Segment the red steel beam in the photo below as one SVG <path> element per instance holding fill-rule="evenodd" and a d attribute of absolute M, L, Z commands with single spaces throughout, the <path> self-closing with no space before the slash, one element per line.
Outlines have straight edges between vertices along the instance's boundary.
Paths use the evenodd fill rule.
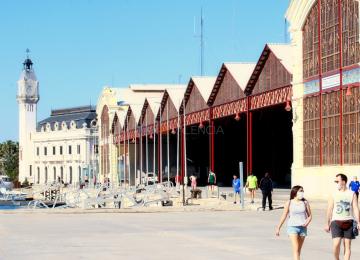
<path fill-rule="evenodd" d="M 339 65 L 340 83 L 339 81 L 340 88 L 339 86 L 340 92 L 340 116 L 339 121 L 340 133 L 340 165 L 343 165 L 343 86 L 342 73 L 343 75 L 342 48 L 343 50 L 342 41 L 342 7 L 341 9 L 342 1 L 338 0 L 338 15 L 339 29 L 338 34 L 339 32 L 339 58 L 340 60 Z"/>
<path fill-rule="evenodd" d="M 252 142 L 253 130 L 252 117 L 253 119 L 253 114 L 250 110 L 249 114 L 250 116 L 249 121 L 250 125 L 249 127 L 250 131 L 249 133 L 250 141 L 249 139 L 250 144 L 249 149 L 250 149 L 249 154 L 250 159 L 249 162 L 250 162 L 249 167 L 251 173 L 253 169 L 252 167 L 253 163 L 253 149 L 252 145 L 253 146 Z"/>
<path fill-rule="evenodd" d="M 250 153 L 249 148 L 250 144 L 249 140 L 250 132 L 250 121 L 249 116 L 250 102 L 250 98 L 248 95 L 247 99 L 247 103 L 246 118 L 246 126 L 247 132 L 246 130 L 247 139 L 246 137 L 247 143 L 247 154 L 246 158 L 247 158 L 246 168 L 247 170 L 246 175 L 248 175 L 250 168 Z"/>
<path fill-rule="evenodd" d="M 162 137 L 161 133 L 160 124 L 161 123 L 159 120 L 158 137 L 158 162 L 159 178 L 159 182 L 162 183 Z"/>
<path fill-rule="evenodd" d="M 210 132 L 209 136 L 210 156 L 210 171 L 214 172 L 215 171 L 214 167 L 215 163 L 214 152 L 214 138 L 215 140 L 214 131 L 214 124 L 213 113 L 213 109 L 211 106 L 209 109 L 209 122 Z"/>
<path fill-rule="evenodd" d="M 321 29 L 321 2 L 322 1 L 318 0 L 318 35 L 319 39 L 318 44 L 318 52 L 319 72 L 319 125 L 319 132 L 320 130 L 319 137 L 319 165 L 322 166 L 323 164 L 323 132 L 322 125 L 323 127 L 322 108 L 322 57 L 321 48 L 322 44 Z"/>

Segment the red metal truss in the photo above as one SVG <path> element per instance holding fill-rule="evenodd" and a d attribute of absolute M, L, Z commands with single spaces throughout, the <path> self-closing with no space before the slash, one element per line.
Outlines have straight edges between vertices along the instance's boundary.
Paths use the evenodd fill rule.
<path fill-rule="evenodd" d="M 287 86 L 287 87 L 280 88 L 272 90 L 259 94 L 252 96 L 251 95 L 250 106 L 250 110 L 253 110 L 279 104 L 284 103 L 287 101 L 291 101 L 291 92 L 292 88 L 291 86 Z"/>
<path fill-rule="evenodd" d="M 223 117 L 234 115 L 237 113 L 245 112 L 247 108 L 247 105 L 246 98 L 244 98 L 242 99 L 227 103 L 216 106 L 213 107 L 213 119 L 217 119 Z"/>
<path fill-rule="evenodd" d="M 167 127 L 167 122 L 166 120 L 161 123 L 161 133 L 163 133 L 169 131 L 173 129 L 177 129 L 177 120 L 178 122 L 177 118 L 172 118 L 174 119 L 169 119 L 169 130 Z"/>
<path fill-rule="evenodd" d="M 202 110 L 197 112 L 191 113 L 186 115 L 185 122 L 185 123 L 187 126 L 196 124 L 201 122 L 208 121 L 210 118 L 209 109 L 205 109 L 207 110 Z"/>

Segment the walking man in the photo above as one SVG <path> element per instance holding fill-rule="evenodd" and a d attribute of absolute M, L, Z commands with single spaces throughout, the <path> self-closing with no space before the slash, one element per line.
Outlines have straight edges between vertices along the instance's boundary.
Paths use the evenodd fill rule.
<path fill-rule="evenodd" d="M 240 179 L 236 176 L 238 175 L 233 175 L 233 180 L 232 184 L 234 191 L 234 204 L 236 204 L 236 198 L 238 194 L 239 197 L 239 204 L 240 202 Z"/>
<path fill-rule="evenodd" d="M 266 172 L 264 178 L 262 178 L 259 185 L 262 192 L 262 205 L 263 211 L 265 211 L 266 205 L 266 199 L 268 199 L 269 206 L 269 210 L 271 210 L 273 209 L 272 204 L 272 200 L 273 184 L 268 172 Z"/>
<path fill-rule="evenodd" d="M 340 250 L 341 244 L 343 240 L 344 246 L 344 260 L 349 260 L 351 255 L 351 240 L 355 238 L 354 230 L 358 229 L 360 228 L 359 219 L 359 210 L 357 201 L 356 197 L 352 191 L 347 188 L 347 176 L 341 173 L 336 175 L 335 183 L 337 184 L 337 189 L 334 194 L 330 197 L 328 205 L 327 216 L 327 224 L 325 228 L 326 233 L 331 231 L 333 242 L 333 249 L 334 259 L 339 260 Z M 357 223 L 353 221 L 356 219 Z"/>
<path fill-rule="evenodd" d="M 246 187 L 249 189 L 251 198 L 251 203 L 254 203 L 255 193 L 258 188 L 257 177 L 253 175 L 254 174 L 250 172 L 248 177 L 247 178 Z"/>

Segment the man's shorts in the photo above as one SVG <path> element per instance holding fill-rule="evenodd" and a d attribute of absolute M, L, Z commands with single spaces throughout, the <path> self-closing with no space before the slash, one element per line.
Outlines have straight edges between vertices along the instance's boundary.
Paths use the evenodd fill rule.
<path fill-rule="evenodd" d="M 337 221 L 332 221 L 330 226 L 332 237 L 333 238 L 342 238 L 351 239 L 355 239 L 355 237 L 353 233 L 353 229 L 352 225 L 346 230 L 341 229 L 339 225 L 335 222 Z"/>
<path fill-rule="evenodd" d="M 240 190 L 234 190 L 235 195 L 236 194 L 240 194 Z"/>
<path fill-rule="evenodd" d="M 249 191 L 252 192 L 250 191 L 255 191 L 257 189 L 255 188 L 248 188 Z"/>
<path fill-rule="evenodd" d="M 289 226 L 288 225 L 287 230 L 288 235 L 292 235 L 295 234 L 299 236 L 306 237 L 307 235 L 307 227 L 299 226 Z"/>

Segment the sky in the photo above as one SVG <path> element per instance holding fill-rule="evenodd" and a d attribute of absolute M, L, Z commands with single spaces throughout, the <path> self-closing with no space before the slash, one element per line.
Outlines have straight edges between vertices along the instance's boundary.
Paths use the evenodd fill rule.
<path fill-rule="evenodd" d="M 95 104 L 104 86 L 125 87 L 132 83 L 178 83 L 187 84 L 191 76 L 200 75 L 200 13 L 203 8 L 204 26 L 204 75 L 216 76 L 223 62 L 257 62 L 265 43 L 282 43 L 288 41 L 284 16 L 290 0 L 259 0 L 255 1 L 241 0 L 78 0 L 0 0 L 0 7 L 0 129 L 0 142 L 7 140 L 18 140 L 18 105 L 16 101 L 17 81 L 22 69 L 22 63 L 26 57 L 25 49 L 30 48 L 30 54 L 40 86 L 40 100 L 38 104 L 38 121 L 49 116 L 52 109 Z"/>

